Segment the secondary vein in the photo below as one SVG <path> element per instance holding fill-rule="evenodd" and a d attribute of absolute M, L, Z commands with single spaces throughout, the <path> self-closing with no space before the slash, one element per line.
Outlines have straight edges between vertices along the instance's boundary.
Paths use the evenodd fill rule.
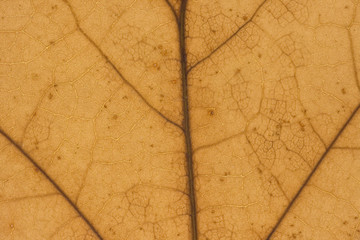
<path fill-rule="evenodd" d="M 157 109 L 145 98 L 143 94 L 140 93 L 134 85 L 130 83 L 115 65 L 108 55 L 106 55 L 104 51 L 95 42 L 80 26 L 80 24 L 78 18 L 73 9 L 68 1 L 69 0 L 63 0 L 63 2 L 67 5 L 73 16 L 78 30 L 91 44 L 100 54 L 111 67 L 123 81 L 126 85 L 130 87 L 150 109 L 151 109 L 167 122 L 173 125 L 181 130 L 183 130 L 181 126 L 177 123 L 167 117 L 161 112 Z"/>
<path fill-rule="evenodd" d="M 4 131 L 0 128 L 0 134 L 4 137 L 20 152 L 31 162 L 33 166 L 39 170 L 45 177 L 55 188 L 62 196 L 72 207 L 83 220 L 100 240 L 104 240 L 103 239 L 99 232 L 94 226 L 86 217 L 85 215 L 76 205 L 64 191 L 55 181 L 52 177 L 45 172 L 45 171 L 31 156 L 16 142 Z"/>
<path fill-rule="evenodd" d="M 252 22 L 255 17 L 268 0 L 264 0 L 256 9 L 252 15 L 245 23 L 238 27 L 238 29 L 229 37 L 219 45 L 215 48 L 206 56 L 201 59 L 191 66 L 189 67 L 188 72 L 189 74 L 189 72 L 207 59 L 209 58 L 220 49 L 224 46 L 232 39 L 243 29 L 251 22 Z"/>
<path fill-rule="evenodd" d="M 321 164 L 329 152 L 333 147 L 333 146 L 346 128 L 354 117 L 360 108 L 360 103 L 351 114 L 340 130 L 336 135 L 319 160 L 308 176 L 303 183 L 300 188 L 287 207 L 267 237 L 266 240 L 270 240 L 272 236 L 278 228 L 286 216 L 289 212 L 295 202 L 298 198 L 301 193 Z"/>

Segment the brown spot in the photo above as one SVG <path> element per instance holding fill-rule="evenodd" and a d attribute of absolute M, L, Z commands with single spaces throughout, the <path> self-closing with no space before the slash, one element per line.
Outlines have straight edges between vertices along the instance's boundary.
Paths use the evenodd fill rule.
<path fill-rule="evenodd" d="M 247 19 L 249 18 L 245 15 L 241 18 L 245 21 L 249 20 Z"/>
<path fill-rule="evenodd" d="M 241 73 L 241 69 L 240 68 L 236 68 L 235 70 L 235 74 L 237 74 Z"/>
<path fill-rule="evenodd" d="M 168 55 L 168 51 L 165 49 L 163 50 L 161 50 L 161 55 L 166 56 Z"/>
<path fill-rule="evenodd" d="M 260 58 L 263 56 L 259 53 L 258 56 Z"/>
<path fill-rule="evenodd" d="M 345 88 L 342 88 L 341 90 L 342 94 L 346 94 L 346 92 Z"/>
<path fill-rule="evenodd" d="M 210 116 L 214 116 L 215 115 L 215 111 L 213 109 L 209 109 L 208 112 L 209 117 Z"/>
<path fill-rule="evenodd" d="M 35 73 L 32 73 L 31 75 L 31 79 L 35 81 L 38 80 L 39 80 L 39 74 Z"/>
<path fill-rule="evenodd" d="M 159 97 L 164 98 L 164 95 L 162 94 L 159 95 L 161 96 Z"/>
<path fill-rule="evenodd" d="M 343 8 L 348 9 L 350 7 L 347 5 Z"/>
<path fill-rule="evenodd" d="M 348 223 L 349 222 L 345 221 L 344 220 L 343 225 L 347 225 Z"/>
<path fill-rule="evenodd" d="M 178 82 L 176 80 L 172 80 L 172 83 L 175 84 Z"/>
<path fill-rule="evenodd" d="M 48 99 L 51 100 L 53 98 L 53 94 L 51 93 L 48 95 Z"/>
<path fill-rule="evenodd" d="M 57 159 L 60 160 L 61 158 L 61 156 L 57 156 Z"/>
<path fill-rule="evenodd" d="M 224 182 L 224 179 L 223 178 L 219 178 L 219 181 Z"/>
<path fill-rule="evenodd" d="M 55 10 L 59 7 L 57 5 L 53 5 L 52 8 L 54 10 Z"/>
<path fill-rule="evenodd" d="M 294 224 L 290 224 L 290 227 L 294 227 Z"/>
<path fill-rule="evenodd" d="M 258 172 L 261 174 L 264 172 L 259 168 L 257 168 Z"/>
<path fill-rule="evenodd" d="M 163 49 L 163 47 L 160 43 L 160 45 L 158 45 L 158 49 Z"/>
<path fill-rule="evenodd" d="M 152 145 L 151 143 L 150 147 L 154 147 L 153 143 Z"/>
<path fill-rule="evenodd" d="M 123 99 L 128 99 L 128 97 L 126 95 L 121 98 Z"/>
<path fill-rule="evenodd" d="M 107 105 L 105 103 L 104 108 L 107 108 Z"/>
<path fill-rule="evenodd" d="M 215 212 L 215 210 L 211 210 L 211 213 L 214 214 Z"/>
<path fill-rule="evenodd" d="M 117 118 L 118 120 L 118 115 L 114 114 L 112 117 L 112 119 L 116 120 Z"/>
<path fill-rule="evenodd" d="M 229 11 L 231 12 L 232 10 L 230 7 Z"/>
<path fill-rule="evenodd" d="M 305 125 L 301 122 L 299 122 L 300 128 L 300 130 L 304 132 L 305 130 Z"/>
<path fill-rule="evenodd" d="M 160 67 L 158 63 L 154 63 L 153 66 L 155 68 L 158 70 L 160 70 Z"/>

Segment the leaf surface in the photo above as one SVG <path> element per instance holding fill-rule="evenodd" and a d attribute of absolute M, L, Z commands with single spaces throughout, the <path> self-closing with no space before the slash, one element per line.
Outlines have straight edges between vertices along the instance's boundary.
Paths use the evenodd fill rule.
<path fill-rule="evenodd" d="M 360 233 L 360 82 L 358 73 L 360 69 L 360 2 L 356 0 L 247 0 L 242 1 L 164 0 L 123 1 L 105 0 L 1 0 L 0 8 L 0 239 L 178 239 L 205 240 L 260 239 L 360 239 Z"/>

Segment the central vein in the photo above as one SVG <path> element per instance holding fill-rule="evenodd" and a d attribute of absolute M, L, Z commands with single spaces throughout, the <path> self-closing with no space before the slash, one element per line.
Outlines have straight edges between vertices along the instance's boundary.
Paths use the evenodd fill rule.
<path fill-rule="evenodd" d="M 184 117 L 183 122 L 184 135 L 186 147 L 186 165 L 188 180 L 188 186 L 190 205 L 191 224 L 191 228 L 192 240 L 198 240 L 197 221 L 196 196 L 194 184 L 193 157 L 193 153 L 191 139 L 190 124 L 189 107 L 188 86 L 187 63 L 186 49 L 185 42 L 185 20 L 187 0 L 183 0 L 181 3 L 179 23 L 178 25 L 179 31 L 180 52 L 181 64 L 181 70 L 182 92 L 183 113 Z"/>

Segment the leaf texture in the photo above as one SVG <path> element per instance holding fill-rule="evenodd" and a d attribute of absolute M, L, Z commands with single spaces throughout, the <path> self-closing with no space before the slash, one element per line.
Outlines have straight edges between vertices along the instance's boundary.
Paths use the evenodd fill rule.
<path fill-rule="evenodd" d="M 356 0 L 210 0 L 0 0 L 0 239 L 43 239 L 166 240 L 278 240 L 303 239 L 330 240 L 360 238 L 360 91 L 360 2 Z"/>

